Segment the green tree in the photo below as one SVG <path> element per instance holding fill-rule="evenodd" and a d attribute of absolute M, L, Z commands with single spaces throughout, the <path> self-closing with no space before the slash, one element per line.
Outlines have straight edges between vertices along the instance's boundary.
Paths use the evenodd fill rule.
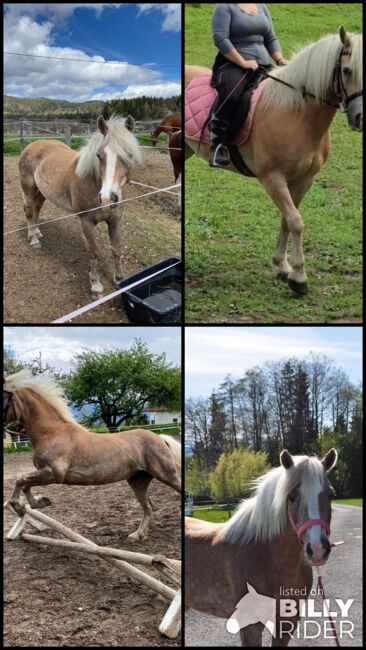
<path fill-rule="evenodd" d="M 195 495 L 204 496 L 211 496 L 211 491 L 209 475 L 209 470 L 206 468 L 202 468 L 201 464 L 197 458 L 191 458 L 189 464 L 189 469 L 185 473 L 185 490 L 191 492 Z"/>
<path fill-rule="evenodd" d="M 146 344 L 136 339 L 130 349 L 113 349 L 105 348 L 101 351 L 86 348 L 76 356 L 71 365 L 73 369 L 69 375 L 62 380 L 66 396 L 79 408 L 87 404 L 93 407 L 92 419 L 96 421 L 101 419 L 109 430 L 113 430 L 126 421 L 139 416 L 147 405 L 165 406 L 174 410 L 180 410 L 180 370 L 167 363 L 165 353 L 159 355 L 151 353 Z"/>
<path fill-rule="evenodd" d="M 234 501 L 244 497 L 249 497 L 251 490 L 251 481 L 260 476 L 268 469 L 267 463 L 268 459 L 267 454 L 262 452 L 255 453 L 246 448 L 244 448 L 222 455 L 215 469 L 210 474 L 210 482 L 213 493 L 218 501 Z"/>

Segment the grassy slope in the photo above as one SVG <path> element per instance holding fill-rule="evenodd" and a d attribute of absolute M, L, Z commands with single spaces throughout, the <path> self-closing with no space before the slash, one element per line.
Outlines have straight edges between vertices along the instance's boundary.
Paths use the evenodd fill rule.
<path fill-rule="evenodd" d="M 186 213 L 186 317 L 188 322 L 225 322 L 304 323 L 361 322 L 361 170 L 362 156 L 360 135 L 350 131 L 345 116 L 338 114 L 331 128 L 333 152 L 314 185 L 302 203 L 301 210 L 305 224 L 304 246 L 311 294 L 301 300 L 292 295 L 286 285 L 275 281 L 271 260 L 279 226 L 279 217 L 275 207 L 257 181 L 219 170 L 211 170 L 204 161 L 192 157 L 186 164 L 185 181 Z M 361 4 L 348 4 L 345 16 L 345 4 L 327 4 L 271 4 L 271 10 L 285 56 L 289 57 L 295 47 L 318 39 L 327 33 L 334 32 L 342 22 L 349 31 L 361 31 Z M 215 56 L 210 30 L 211 18 L 214 5 L 203 5 L 198 9 L 186 5 L 186 20 L 185 49 L 187 63 L 210 66 Z"/>

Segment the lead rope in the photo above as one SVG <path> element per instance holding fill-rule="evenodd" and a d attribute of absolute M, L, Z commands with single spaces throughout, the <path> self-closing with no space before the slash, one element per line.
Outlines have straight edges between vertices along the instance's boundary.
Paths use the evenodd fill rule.
<path fill-rule="evenodd" d="M 330 611 L 325 595 L 322 579 L 321 571 L 321 567 L 315 567 L 318 575 L 318 583 L 317 585 L 318 589 L 318 593 L 320 593 L 322 597 L 326 607 L 328 618 L 330 622 L 332 629 L 333 633 L 333 637 L 335 641 L 337 647 L 340 647 L 340 643 L 335 624 L 331 616 Z M 344 542 L 339 542 L 333 545 L 335 546 Z"/>
<path fill-rule="evenodd" d="M 315 566 L 318 576 L 318 581 L 317 585 L 318 589 L 318 593 L 320 592 L 325 603 L 326 608 L 328 617 L 331 624 L 332 629 L 333 633 L 333 637 L 337 646 L 340 647 L 339 639 L 335 625 L 333 620 L 330 614 L 330 610 L 326 601 L 322 579 L 322 575 L 321 572 L 323 567 Z M 298 528 L 297 527 L 292 517 L 290 506 L 288 502 L 288 515 L 290 523 L 296 534 L 298 538 L 299 543 L 303 545 L 301 538 L 301 534 L 306 529 L 304 525 Z M 317 519 L 309 520 L 307 528 L 312 526 L 310 525 L 320 525 L 325 529 L 328 534 L 330 534 L 330 529 L 328 525 L 321 520 Z M 344 541 L 337 541 L 339 542 L 332 543 L 330 547 L 335 547 L 344 544 Z"/>

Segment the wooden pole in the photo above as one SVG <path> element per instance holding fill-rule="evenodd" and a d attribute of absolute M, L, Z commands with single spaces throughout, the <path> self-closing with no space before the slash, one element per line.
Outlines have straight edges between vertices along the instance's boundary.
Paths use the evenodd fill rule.
<path fill-rule="evenodd" d="M 66 143 L 70 148 L 71 146 L 71 127 L 67 126 L 66 129 Z"/>
<path fill-rule="evenodd" d="M 106 556 L 100 556 L 106 561 L 120 568 L 125 574 L 155 591 L 170 601 L 176 596 L 176 591 L 140 570 L 132 566 L 125 561 Z M 35 519 L 46 524 L 72 541 L 98 548 L 98 545 L 53 519 L 47 515 L 29 507 L 29 505 L 25 505 L 25 509 L 26 513 Z"/>

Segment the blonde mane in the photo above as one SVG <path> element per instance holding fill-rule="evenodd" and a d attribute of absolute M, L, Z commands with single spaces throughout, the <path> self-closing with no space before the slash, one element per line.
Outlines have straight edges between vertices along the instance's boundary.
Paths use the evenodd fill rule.
<path fill-rule="evenodd" d="M 253 482 L 255 487 L 255 494 L 252 498 L 246 499 L 239 505 L 235 513 L 228 522 L 222 525 L 219 535 L 220 540 L 235 543 L 245 544 L 252 540 L 259 542 L 264 542 L 284 533 L 287 523 L 287 495 L 301 482 L 301 490 L 303 495 L 309 494 L 314 489 L 324 485 L 324 468 L 320 460 L 315 457 L 301 456 L 293 456 L 294 466 L 287 470 L 281 466 L 270 471 Z"/>
<path fill-rule="evenodd" d="M 267 80 L 261 97 L 262 106 L 268 109 L 295 110 L 302 107 L 306 99 L 301 92 L 304 86 L 308 92 L 313 94 L 318 102 L 324 101 L 331 86 L 334 72 L 343 45 L 338 34 L 336 35 L 329 35 L 316 42 L 301 49 L 294 56 L 287 65 L 271 71 L 270 75 L 294 86 L 295 90 L 277 82 Z M 351 39 L 351 61 L 353 74 L 358 84 L 361 85 L 362 79 L 362 35 L 347 34 Z"/>
<path fill-rule="evenodd" d="M 107 121 L 108 131 L 105 137 L 99 130 L 90 136 L 87 143 L 79 152 L 77 157 L 76 174 L 80 177 L 90 175 L 99 176 L 100 168 L 99 160 L 96 155 L 99 148 L 102 144 L 109 145 L 116 155 L 121 158 L 126 165 L 130 168 L 133 164 L 142 162 L 142 158 L 138 142 L 135 136 L 124 125 L 125 119 L 118 115 L 114 115 Z"/>
<path fill-rule="evenodd" d="M 46 373 L 34 376 L 29 368 L 26 368 L 5 378 L 4 389 L 11 392 L 15 392 L 20 389 L 25 388 L 30 388 L 46 400 L 50 405 L 54 407 L 63 420 L 67 422 L 76 422 L 67 404 L 62 390 L 54 378 Z"/>

